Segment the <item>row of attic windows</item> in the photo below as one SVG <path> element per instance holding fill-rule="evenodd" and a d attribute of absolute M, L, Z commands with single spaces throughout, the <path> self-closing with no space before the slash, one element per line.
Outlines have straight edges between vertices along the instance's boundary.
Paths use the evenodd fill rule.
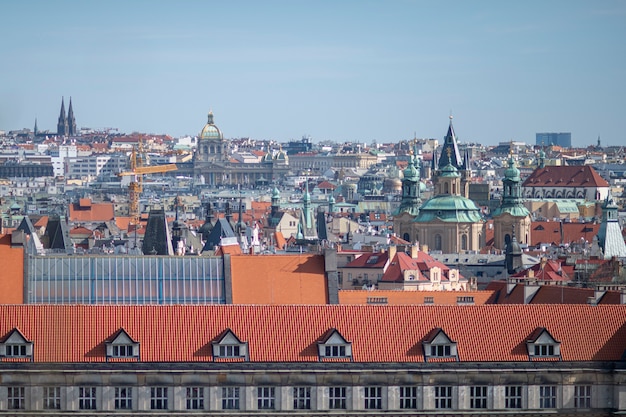
<path fill-rule="evenodd" d="M 425 361 L 441 359 L 459 360 L 457 346 L 457 342 L 453 341 L 441 328 L 435 328 L 422 340 L 423 352 Z M 212 352 L 214 360 L 224 359 L 229 360 L 238 359 L 242 361 L 248 361 L 248 343 L 240 340 L 230 329 L 226 329 L 212 341 Z M 337 329 L 331 328 L 318 340 L 318 353 L 320 361 L 337 359 L 352 360 L 352 343 L 346 340 Z M 553 338 L 546 328 L 540 327 L 531 334 L 526 342 L 530 361 L 536 358 L 549 358 L 560 359 L 560 342 Z M 140 346 L 139 342 L 132 339 L 124 329 L 119 329 L 111 339 L 105 342 L 107 359 L 134 359 L 139 360 Z M 16 327 L 0 344 L 0 358 L 14 358 L 33 359 L 33 342 L 26 339 Z"/>

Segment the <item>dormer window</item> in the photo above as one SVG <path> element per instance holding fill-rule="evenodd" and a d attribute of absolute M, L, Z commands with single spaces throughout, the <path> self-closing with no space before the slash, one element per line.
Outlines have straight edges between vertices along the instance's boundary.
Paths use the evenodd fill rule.
<path fill-rule="evenodd" d="M 423 339 L 422 344 L 423 344 L 425 361 L 436 359 L 451 359 L 458 360 L 457 343 L 451 340 L 441 328 L 435 328 Z"/>
<path fill-rule="evenodd" d="M 248 356 L 248 345 L 246 342 L 242 342 L 231 329 L 226 329 L 215 338 L 212 343 L 212 347 L 214 360 L 219 359 L 231 359 L 247 360 Z"/>
<path fill-rule="evenodd" d="M 139 358 L 139 342 L 133 340 L 127 332 L 122 327 L 107 341 L 105 342 L 106 346 L 106 353 L 107 359 L 124 359 Z"/>
<path fill-rule="evenodd" d="M 21 333 L 19 329 L 15 328 L 7 334 L 0 343 L 0 357 L 11 358 L 32 358 L 33 352 L 33 342 L 26 339 L 26 337 Z"/>
<path fill-rule="evenodd" d="M 528 352 L 530 361 L 536 358 L 553 358 L 557 359 L 560 358 L 560 342 L 555 339 L 548 331 L 547 328 L 539 327 L 530 335 L 526 343 L 527 343 Z"/>
<path fill-rule="evenodd" d="M 337 329 L 331 328 L 318 340 L 318 351 L 320 360 L 331 359 L 352 359 L 352 348 L 351 343 L 344 338 Z"/>

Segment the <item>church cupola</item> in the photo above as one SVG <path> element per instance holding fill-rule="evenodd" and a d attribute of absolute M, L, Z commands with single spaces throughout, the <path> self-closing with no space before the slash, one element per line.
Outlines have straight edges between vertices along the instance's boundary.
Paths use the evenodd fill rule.
<path fill-rule="evenodd" d="M 401 202 L 396 214 L 407 213 L 414 216 L 418 214 L 421 203 L 420 177 L 419 160 L 414 154 L 410 159 L 406 169 L 403 170 Z"/>

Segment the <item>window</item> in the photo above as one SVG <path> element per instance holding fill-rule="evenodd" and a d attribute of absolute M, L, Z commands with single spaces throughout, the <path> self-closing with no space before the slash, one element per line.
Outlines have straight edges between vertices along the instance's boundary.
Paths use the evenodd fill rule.
<path fill-rule="evenodd" d="M 345 357 L 346 355 L 346 347 L 342 345 L 333 345 L 329 346 L 325 346 L 325 356 L 328 357 Z"/>
<path fill-rule="evenodd" d="M 435 389 L 435 409 L 452 409 L 452 387 L 448 386 L 436 386 Z"/>
<path fill-rule="evenodd" d="M 115 387 L 114 394 L 115 409 L 119 410 L 121 409 L 125 409 L 127 410 L 132 409 L 132 387 Z"/>
<path fill-rule="evenodd" d="M 430 356 L 437 357 L 447 357 L 451 356 L 451 346 L 449 345 L 431 345 L 430 348 L 431 348 L 431 352 Z"/>
<path fill-rule="evenodd" d="M 122 358 L 133 357 L 133 345 L 112 345 L 112 355 L 113 357 Z"/>
<path fill-rule="evenodd" d="M 7 357 L 26 357 L 27 355 L 27 346 L 24 344 L 6 344 L 5 347 L 5 353 Z"/>
<path fill-rule="evenodd" d="M 25 399 L 25 387 L 8 387 L 7 408 L 14 410 L 24 409 Z"/>
<path fill-rule="evenodd" d="M 151 387 L 151 409 L 168 409 L 168 391 L 167 387 Z"/>
<path fill-rule="evenodd" d="M 186 387 L 186 410 L 193 410 L 204 409 L 204 391 L 203 387 Z"/>
<path fill-rule="evenodd" d="M 540 386 L 540 408 L 556 408 L 556 386 L 551 385 L 549 386 Z"/>
<path fill-rule="evenodd" d="M 227 410 L 240 409 L 240 387 L 222 387 L 222 409 Z"/>
<path fill-rule="evenodd" d="M 574 393 L 574 408 L 591 408 L 591 385 L 576 385 Z"/>
<path fill-rule="evenodd" d="M 505 408 L 509 408 L 514 409 L 522 408 L 522 386 L 505 386 Z"/>
<path fill-rule="evenodd" d="M 413 409 L 417 408 L 417 387 L 400 387 L 400 409 Z"/>
<path fill-rule="evenodd" d="M 550 344 L 537 344 L 535 345 L 534 346 L 534 355 L 537 356 L 554 356 L 554 345 Z"/>
<path fill-rule="evenodd" d="M 222 357 L 239 357 L 240 355 L 240 346 L 238 345 L 220 345 L 219 348 L 219 356 Z"/>
<path fill-rule="evenodd" d="M 470 408 L 475 409 L 482 409 L 487 408 L 487 398 L 488 386 L 471 386 L 470 389 Z"/>
<path fill-rule="evenodd" d="M 424 304 L 434 304 L 434 297 L 430 296 L 425 296 L 424 299 Z"/>
<path fill-rule="evenodd" d="M 382 387 L 365 387 L 364 392 L 364 405 L 365 409 L 382 409 Z"/>
<path fill-rule="evenodd" d="M 60 387 L 43 387 L 43 409 L 61 409 L 61 391 Z"/>
<path fill-rule="evenodd" d="M 79 387 L 79 409 L 84 410 L 96 410 L 96 387 Z"/>
<path fill-rule="evenodd" d="M 293 406 L 294 410 L 303 409 L 311 409 L 311 387 L 293 387 Z"/>
<path fill-rule="evenodd" d="M 329 387 L 329 409 L 346 409 L 346 387 Z"/>
<path fill-rule="evenodd" d="M 257 406 L 259 410 L 268 409 L 275 409 L 275 387 L 257 387 Z"/>

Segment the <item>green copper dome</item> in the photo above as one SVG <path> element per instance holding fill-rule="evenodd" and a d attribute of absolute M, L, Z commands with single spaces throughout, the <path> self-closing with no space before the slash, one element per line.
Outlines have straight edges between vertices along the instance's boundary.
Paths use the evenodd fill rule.
<path fill-rule="evenodd" d="M 458 195 L 438 195 L 428 200 L 421 206 L 419 214 L 414 221 L 421 223 L 427 223 L 436 220 L 447 222 L 468 223 L 482 222 L 483 218 L 480 209 L 472 200 Z"/>
<path fill-rule="evenodd" d="M 460 177 L 460 173 L 459 173 L 458 169 L 450 164 L 448 164 L 442 168 L 441 172 L 440 177 Z"/>
<path fill-rule="evenodd" d="M 403 170 L 403 175 L 404 179 L 409 180 L 416 181 L 418 177 L 418 172 L 412 162 L 410 162 L 405 170 Z"/>
<path fill-rule="evenodd" d="M 504 174 L 505 178 L 514 181 L 520 181 L 520 172 L 516 165 L 512 155 L 511 155 L 508 162 L 509 162 L 509 167 L 506 169 Z"/>
<path fill-rule="evenodd" d="M 222 139 L 222 134 L 218 127 L 214 125 L 213 118 L 213 113 L 210 111 L 208 115 L 208 119 L 207 123 L 202 130 L 200 134 L 200 139 Z"/>

